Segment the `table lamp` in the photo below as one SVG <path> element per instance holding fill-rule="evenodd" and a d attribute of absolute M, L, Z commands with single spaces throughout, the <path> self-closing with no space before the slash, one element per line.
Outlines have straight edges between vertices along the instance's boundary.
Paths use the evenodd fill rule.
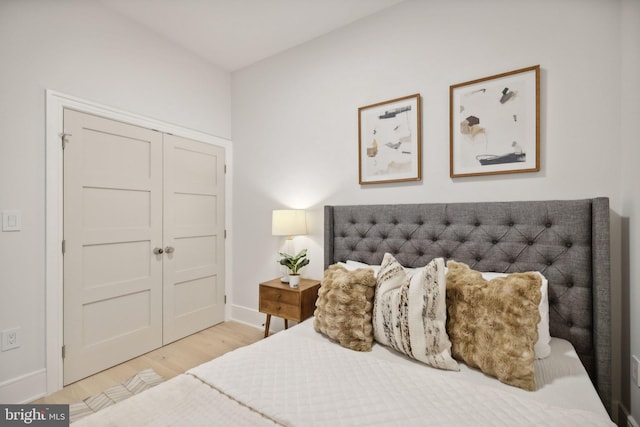
<path fill-rule="evenodd" d="M 295 253 L 293 246 L 292 238 L 296 235 L 303 235 L 307 233 L 306 216 L 305 210 L 293 209 L 287 210 L 272 210 L 272 236 L 287 236 L 285 249 L 285 253 L 294 255 Z M 288 272 L 284 271 L 282 276 L 281 281 L 288 284 Z"/>

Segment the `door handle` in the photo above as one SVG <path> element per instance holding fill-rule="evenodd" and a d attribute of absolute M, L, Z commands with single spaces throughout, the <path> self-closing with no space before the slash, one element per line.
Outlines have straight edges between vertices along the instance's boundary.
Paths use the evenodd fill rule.
<path fill-rule="evenodd" d="M 170 246 L 167 246 L 165 249 L 165 253 L 170 254 L 172 254 L 175 250 L 175 248 Z"/>
<path fill-rule="evenodd" d="M 153 249 L 153 253 L 157 255 L 160 254 L 161 254 L 165 251 L 161 248 L 156 247 L 156 248 Z"/>

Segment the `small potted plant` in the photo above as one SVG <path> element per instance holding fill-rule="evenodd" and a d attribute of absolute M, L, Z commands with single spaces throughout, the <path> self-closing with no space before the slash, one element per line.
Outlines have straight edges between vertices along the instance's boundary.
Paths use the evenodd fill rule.
<path fill-rule="evenodd" d="M 308 250 L 304 249 L 294 256 L 282 252 L 278 253 L 282 256 L 278 263 L 288 268 L 290 272 L 289 277 L 289 281 L 290 287 L 294 288 L 299 286 L 300 281 L 300 277 L 299 270 L 303 267 L 309 264 L 309 259 L 307 257 L 307 251 Z"/>

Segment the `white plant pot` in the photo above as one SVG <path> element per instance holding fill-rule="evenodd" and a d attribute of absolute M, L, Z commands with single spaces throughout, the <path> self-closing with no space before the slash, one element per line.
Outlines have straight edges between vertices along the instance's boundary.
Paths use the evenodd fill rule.
<path fill-rule="evenodd" d="M 295 288 L 296 288 L 299 286 L 301 279 L 301 278 L 299 274 L 290 274 L 289 277 L 289 283 L 290 287 Z"/>

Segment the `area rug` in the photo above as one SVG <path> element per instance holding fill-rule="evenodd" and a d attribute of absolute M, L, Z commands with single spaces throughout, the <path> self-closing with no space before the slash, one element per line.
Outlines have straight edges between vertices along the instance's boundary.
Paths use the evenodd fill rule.
<path fill-rule="evenodd" d="M 112 387 L 97 395 L 88 398 L 78 403 L 70 404 L 70 422 L 76 421 L 84 417 L 116 403 L 150 388 L 163 382 L 164 378 L 156 373 L 153 369 L 149 368 L 140 372 L 118 385 Z"/>

